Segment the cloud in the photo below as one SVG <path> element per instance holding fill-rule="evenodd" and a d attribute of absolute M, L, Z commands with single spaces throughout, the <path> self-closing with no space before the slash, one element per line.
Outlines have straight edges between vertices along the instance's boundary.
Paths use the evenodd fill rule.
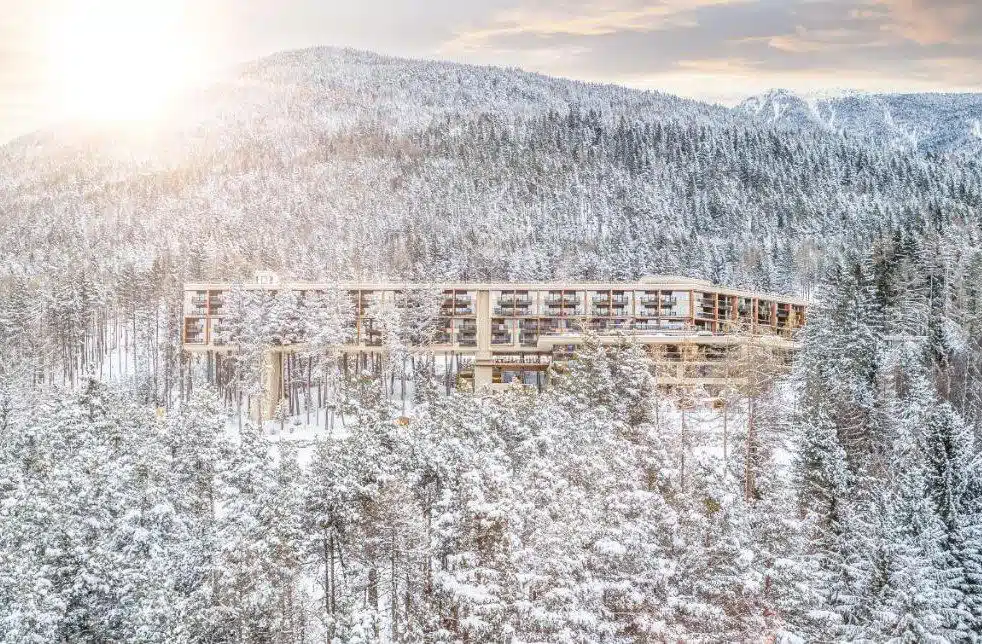
<path fill-rule="evenodd" d="M 888 41 L 882 37 L 878 38 L 858 29 L 843 27 L 813 29 L 799 24 L 792 33 L 779 34 L 757 40 L 766 42 L 772 49 L 791 54 L 818 54 L 838 49 L 860 49 L 874 47 L 883 47 L 888 45 Z"/>
<path fill-rule="evenodd" d="M 943 20 L 931 22 L 919 33 L 932 35 L 915 40 L 907 35 L 924 13 L 930 14 L 927 0 L 681 0 L 654 4 L 631 0 L 601 0 L 585 5 L 573 5 L 555 0 L 510 0 L 521 5 L 496 8 L 481 19 L 460 26 L 455 37 L 436 49 L 440 56 L 481 63 L 513 64 L 545 73 L 645 87 L 726 102 L 776 86 L 811 91 L 825 87 L 890 91 L 963 90 L 982 87 L 982 75 L 970 61 L 982 57 L 982 48 L 971 45 L 966 38 L 940 42 L 941 28 L 966 5 L 955 0 L 941 0 Z"/>
<path fill-rule="evenodd" d="M 634 0 L 606 0 L 577 8 L 570 7 L 565 3 L 551 3 L 515 7 L 498 12 L 486 27 L 458 31 L 455 38 L 440 48 L 446 52 L 469 52 L 488 47 L 494 47 L 496 42 L 517 36 L 548 37 L 564 36 L 581 37 L 594 37 L 629 32 L 647 32 L 696 27 L 695 13 L 701 8 L 752 2 L 756 0 L 663 0 L 653 3 Z"/>
<path fill-rule="evenodd" d="M 976 0 L 872 0 L 873 5 L 885 11 L 886 20 L 884 24 L 885 30 L 922 45 L 977 43 L 982 42 L 982 34 L 978 31 L 982 25 L 982 5 Z"/>

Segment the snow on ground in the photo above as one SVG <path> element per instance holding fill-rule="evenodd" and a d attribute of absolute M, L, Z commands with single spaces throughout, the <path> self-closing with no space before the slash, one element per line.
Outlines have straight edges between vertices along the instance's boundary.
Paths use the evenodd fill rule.
<path fill-rule="evenodd" d="M 731 401 L 727 410 L 713 404 L 713 399 L 703 398 L 690 408 L 682 409 L 670 398 L 659 401 L 657 419 L 661 435 L 666 442 L 679 445 L 683 440 L 689 447 L 690 452 L 697 461 L 721 467 L 725 460 L 732 465 L 741 455 L 738 451 L 744 449 L 743 439 L 747 428 L 747 408 L 745 400 Z M 351 417 L 335 414 L 332 421 L 328 421 L 328 410 L 311 410 L 309 423 L 305 413 L 283 420 L 269 420 L 264 422 L 264 432 L 270 442 L 293 441 L 297 447 L 301 464 L 309 463 L 319 442 L 344 438 L 353 430 Z M 791 453 L 786 444 L 786 436 L 776 436 L 772 433 L 765 438 L 773 449 L 773 457 L 776 464 L 786 466 L 790 464 Z M 393 416 L 393 423 L 401 416 L 413 417 L 413 404 L 407 400 L 404 413 L 397 395 L 393 402 L 401 408 Z M 237 427 L 240 421 L 239 415 L 234 413 L 229 418 L 230 428 Z"/>

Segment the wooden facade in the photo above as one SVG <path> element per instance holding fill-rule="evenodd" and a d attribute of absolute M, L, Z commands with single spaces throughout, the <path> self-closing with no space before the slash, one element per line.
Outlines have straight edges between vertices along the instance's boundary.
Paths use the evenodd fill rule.
<path fill-rule="evenodd" d="M 435 336 L 419 350 L 466 360 L 462 375 L 477 387 L 505 384 L 518 379 L 530 384 L 542 383 L 542 373 L 552 361 L 572 353 L 588 332 L 593 332 L 606 343 L 621 342 L 626 336 L 648 348 L 658 381 L 665 386 L 720 385 L 735 379 L 728 365 L 733 364 L 733 351 L 751 342 L 788 354 L 796 348 L 795 334 L 806 323 L 807 303 L 799 299 L 723 288 L 702 281 L 673 277 L 650 277 L 634 283 L 348 284 L 282 283 L 269 276 L 249 284 L 205 283 L 188 284 L 185 288 L 184 347 L 190 353 L 235 351 L 220 340 L 227 295 L 234 289 L 296 292 L 298 296 L 338 289 L 350 299 L 353 312 L 351 342 L 339 349 L 352 354 L 384 352 L 383 338 L 372 316 L 374 304 L 386 299 L 397 308 L 416 305 L 426 291 L 437 320 Z M 298 347 L 281 347 L 286 353 Z"/>

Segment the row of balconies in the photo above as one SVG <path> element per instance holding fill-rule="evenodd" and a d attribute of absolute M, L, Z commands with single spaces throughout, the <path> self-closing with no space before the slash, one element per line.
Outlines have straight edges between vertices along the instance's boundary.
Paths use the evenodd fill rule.
<path fill-rule="evenodd" d="M 688 312 L 680 315 L 662 314 L 660 320 L 626 316 L 615 319 L 591 319 L 580 310 L 566 311 L 559 306 L 560 310 L 551 312 L 544 318 L 520 318 L 518 327 L 521 343 L 536 343 L 539 334 L 557 334 L 572 330 L 586 329 L 599 331 L 628 330 L 647 332 L 684 329 L 687 325 Z M 778 304 L 776 317 L 772 305 L 765 304 L 757 310 L 757 326 L 786 330 L 803 322 L 803 312 L 788 304 Z M 476 319 L 459 320 L 456 329 L 444 328 L 436 337 L 436 344 L 450 344 L 455 332 L 458 344 L 469 346 L 475 343 L 477 332 Z M 200 318 L 188 317 L 185 329 L 185 341 L 190 344 L 204 344 L 206 339 L 203 311 Z M 713 314 L 717 311 L 705 304 L 698 308 L 695 323 L 698 330 L 718 331 Z M 509 343 L 515 327 L 500 320 L 491 324 L 492 342 L 498 344 Z M 363 320 L 361 342 L 373 347 L 381 344 L 381 333 L 372 329 L 369 320 Z M 737 306 L 738 318 L 748 323 L 752 318 L 752 310 L 744 306 Z M 211 342 L 217 344 L 216 338 L 220 336 L 220 321 L 214 321 L 210 336 Z M 720 320 L 729 319 L 731 312 L 729 306 L 719 310 Z M 208 301 L 205 296 L 195 295 L 191 301 L 198 306 L 203 300 L 207 309 Z M 459 309 L 462 315 L 473 315 L 473 307 L 468 305 Z M 211 306 L 222 303 L 212 294 Z M 582 318 L 574 324 L 565 323 L 571 318 Z M 623 311 L 611 310 L 612 315 L 619 315 Z M 501 317 L 508 317 L 501 315 L 500 308 L 494 312 Z M 447 324 L 452 316 L 445 313 Z M 352 321 L 350 327 L 355 328 L 356 322 Z"/>
<path fill-rule="evenodd" d="M 613 302 L 628 305 L 632 300 L 642 305 L 674 306 L 680 301 L 688 302 L 688 293 L 650 291 L 646 292 L 604 291 L 551 291 L 544 294 L 541 299 L 546 303 L 567 305 L 582 304 L 585 297 L 594 303 L 600 304 Z M 738 301 L 740 309 L 748 309 L 752 306 L 750 298 L 737 298 L 694 291 L 693 296 L 697 302 L 709 307 L 714 305 L 728 309 L 733 301 Z M 378 296 L 384 293 L 390 296 L 394 293 L 400 295 L 397 304 L 402 305 L 407 303 L 406 293 L 402 291 L 366 291 L 348 290 L 353 303 L 361 307 L 368 307 L 375 302 Z M 529 307 L 538 299 L 535 293 L 525 292 L 513 293 L 503 292 L 494 300 L 499 307 Z M 450 308 L 473 305 L 474 296 L 473 292 L 460 292 L 448 291 L 443 294 L 443 304 Z M 206 306 L 210 294 L 211 306 L 219 305 L 224 294 L 222 291 L 196 291 L 191 293 L 192 306 Z M 760 304 L 769 306 L 773 303 L 762 300 Z M 787 304 L 779 304 L 784 307 L 791 307 Z"/>
<path fill-rule="evenodd" d="M 547 303 L 540 312 L 514 309 L 507 307 L 494 307 L 491 314 L 498 317 L 533 317 L 537 316 L 558 317 L 587 317 L 591 315 L 596 315 L 605 317 L 614 316 L 634 317 L 627 309 L 630 303 L 614 302 L 612 303 L 596 303 L 592 305 L 589 312 L 585 311 L 583 305 L 565 306 L 560 303 Z M 659 304 L 653 303 L 639 308 L 636 313 L 660 317 L 689 317 L 688 306 L 684 310 L 678 309 L 676 304 L 672 303 Z M 697 315 L 713 317 L 714 311 L 713 307 L 696 308 Z M 720 309 L 720 318 L 730 318 L 730 310 Z M 472 309 L 468 309 L 466 313 L 457 313 L 458 316 L 473 314 Z M 451 316 L 452 312 L 448 310 L 444 310 L 442 315 Z"/>
<path fill-rule="evenodd" d="M 582 308 L 571 309 L 569 308 L 555 308 L 549 307 L 544 311 L 544 315 L 552 317 L 583 317 L 585 314 Z"/>
<path fill-rule="evenodd" d="M 662 317 L 687 317 L 689 312 L 675 309 L 678 303 L 673 299 L 661 302 L 653 301 L 642 305 L 650 315 Z M 560 301 L 546 303 L 544 314 L 553 317 L 575 317 L 588 315 L 580 305 L 566 306 Z M 623 315 L 629 302 L 624 300 L 609 300 L 594 305 L 591 314 L 607 316 L 616 316 Z M 697 317 L 712 319 L 718 313 L 720 319 L 729 319 L 732 315 L 732 310 L 728 305 L 717 308 L 711 303 L 703 302 L 695 310 Z M 474 316 L 475 310 L 471 302 L 457 301 L 451 306 L 446 306 L 441 309 L 441 315 L 445 317 L 455 317 Z M 213 316 L 222 314 L 222 303 L 213 297 L 210 310 L 206 300 L 195 299 L 191 302 L 196 306 L 192 314 L 204 316 L 208 312 Z M 506 307 L 495 307 L 492 315 L 503 317 L 522 317 L 536 314 L 526 310 L 519 310 Z M 769 325 L 772 311 L 770 306 L 758 310 L 758 322 Z M 786 320 L 790 318 L 792 313 L 788 305 L 783 305 L 778 310 L 778 320 Z M 738 316 L 747 319 L 751 318 L 751 309 L 739 306 Z M 369 308 L 365 306 L 360 310 L 365 311 Z"/>
<path fill-rule="evenodd" d="M 643 295 L 636 299 L 642 304 L 664 304 L 675 305 L 679 299 L 675 297 L 667 295 Z"/>
<path fill-rule="evenodd" d="M 626 295 L 616 295 L 598 293 L 593 295 L 591 299 L 594 303 L 610 303 L 610 302 L 626 304 L 630 303 L 630 297 Z"/>

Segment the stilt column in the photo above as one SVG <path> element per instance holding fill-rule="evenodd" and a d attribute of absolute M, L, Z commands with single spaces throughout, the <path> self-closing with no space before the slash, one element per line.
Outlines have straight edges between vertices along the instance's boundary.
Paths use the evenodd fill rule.
<path fill-rule="evenodd" d="M 273 417 L 283 396 L 283 353 L 278 351 L 268 351 L 264 353 L 261 371 L 262 385 L 262 396 L 257 405 L 254 403 L 251 412 L 254 421 L 260 423 Z"/>
<path fill-rule="evenodd" d="M 492 356 L 491 349 L 491 321 L 490 292 L 486 290 L 477 291 L 476 313 L 477 339 L 477 351 L 474 372 L 475 391 L 479 391 L 483 388 L 492 384 L 493 378 L 493 367 L 491 363 Z"/>

